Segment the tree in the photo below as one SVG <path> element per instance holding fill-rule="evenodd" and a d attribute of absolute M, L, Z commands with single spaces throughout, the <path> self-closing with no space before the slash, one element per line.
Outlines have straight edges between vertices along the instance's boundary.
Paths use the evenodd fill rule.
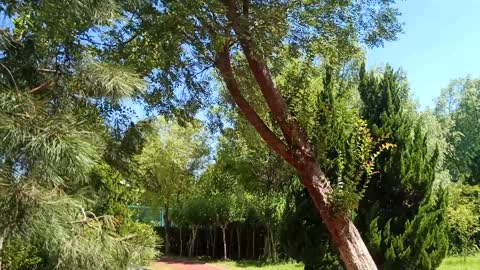
<path fill-rule="evenodd" d="M 392 148 L 392 144 L 376 142 L 372 137 L 365 121 L 361 119 L 358 92 L 356 85 L 358 79 L 346 73 L 340 73 L 330 66 L 324 65 L 316 68 L 317 72 L 315 76 L 311 78 L 310 87 L 314 87 L 318 91 L 311 91 L 307 94 L 299 93 L 291 98 L 293 104 L 300 102 L 308 102 L 306 106 L 292 107 L 292 111 L 299 110 L 303 107 L 308 107 L 313 113 L 303 115 L 299 120 L 311 124 L 307 125 L 314 135 L 312 142 L 316 147 L 316 154 L 328 179 L 335 188 L 333 198 L 337 208 L 352 217 L 357 213 L 359 205 L 373 172 L 376 157 L 386 149 Z M 295 185 L 291 185 L 289 192 L 286 214 L 283 222 L 285 229 L 282 235 L 283 243 L 289 255 L 298 260 L 303 260 L 307 269 L 323 269 L 325 264 L 335 268 L 337 263 L 337 254 L 331 250 L 331 243 L 323 230 L 327 228 L 320 222 L 319 217 L 310 216 L 313 210 L 308 208 L 313 206 L 312 201 L 305 196 L 305 190 Z M 305 237 L 297 237 L 289 235 L 288 230 L 294 230 Z M 295 71 L 289 70 L 290 78 L 298 78 L 299 75 L 292 75 Z M 323 254 L 315 258 L 311 258 L 314 253 Z M 297 67 L 303 64 L 296 62 Z M 355 70 L 355 65 L 350 69 Z M 303 94 L 303 98 L 297 97 Z"/>
<path fill-rule="evenodd" d="M 207 153 L 205 140 L 205 136 L 202 136 L 200 127 L 193 125 L 181 126 L 174 122 L 165 120 L 167 119 L 160 117 L 154 122 L 153 132 L 147 136 L 144 148 L 136 158 L 143 176 L 144 185 L 151 194 L 154 199 L 161 198 L 158 202 L 164 209 L 165 231 L 165 252 L 169 253 L 170 220 L 169 211 L 179 193 L 188 186 L 189 181 L 194 177 L 196 171 L 202 163 Z"/>
<path fill-rule="evenodd" d="M 109 63 L 114 62 L 136 66 L 140 75 L 147 76 L 153 83 L 147 101 L 160 111 L 189 116 L 202 105 L 203 97 L 207 96 L 214 84 L 210 76 L 203 76 L 206 70 L 214 66 L 238 107 L 268 145 L 297 171 L 320 213 L 348 269 L 375 269 L 374 264 L 357 230 L 346 214 L 336 210 L 331 200 L 333 190 L 317 162 L 314 150 L 303 127 L 289 110 L 280 90 L 274 82 L 274 67 L 269 67 L 268 62 L 275 58 L 276 52 L 287 44 L 297 53 L 307 57 L 319 56 L 326 61 L 343 62 L 359 51 L 359 43 L 375 46 L 386 40 L 393 40 L 401 28 L 397 20 L 398 12 L 392 6 L 393 1 L 374 0 L 370 1 L 282 1 L 278 2 L 250 1 L 202 1 L 192 2 L 146 1 L 110 2 L 101 5 L 95 1 L 73 1 L 60 5 L 40 5 L 40 8 L 48 7 L 52 14 L 66 10 L 69 17 L 76 18 L 83 31 L 74 33 L 69 40 L 77 41 L 81 50 L 86 43 L 97 56 Z M 235 72 L 242 63 L 249 71 L 257 90 L 263 97 L 273 120 L 271 127 L 260 117 L 240 90 L 240 81 Z M 109 9 L 112 13 L 126 15 L 108 27 L 89 27 L 96 22 L 101 25 L 105 20 L 104 12 L 91 17 L 86 13 L 75 13 L 79 7 L 111 7 L 121 9 L 120 13 L 114 13 L 115 9 Z M 47 29 L 52 25 L 54 16 L 37 16 L 44 21 L 38 25 Z M 36 2 L 19 2 L 22 7 L 38 9 Z M 186 94 L 176 90 L 178 86 L 193 90 Z M 187 110 L 168 110 L 173 107 L 182 107 Z M 99 36 L 103 37 L 101 43 L 97 42 Z"/>
<path fill-rule="evenodd" d="M 363 117 L 368 120 L 368 126 L 376 139 L 396 146 L 383 151 L 378 157 L 374 169 L 377 173 L 373 175 L 361 204 L 358 220 L 362 227 L 370 249 L 379 267 L 386 269 L 435 269 L 446 255 L 448 244 L 446 213 L 446 198 L 441 186 L 436 183 L 436 173 L 439 154 L 438 145 L 431 146 L 430 139 L 423 129 L 424 122 L 418 120 L 418 116 L 409 98 L 409 89 L 401 72 L 395 72 L 388 65 L 382 74 L 376 74 L 372 71 L 367 73 L 362 68 L 359 89 L 363 103 Z"/>
<path fill-rule="evenodd" d="M 470 254 L 478 252 L 478 239 L 472 239 L 474 235 L 478 234 L 480 231 L 480 201 L 478 195 L 480 188 L 479 186 L 471 186 L 458 183 L 450 186 L 450 198 L 448 212 L 448 221 L 449 219 L 451 234 L 450 232 L 451 243 L 449 253 L 458 255 L 462 253 L 465 257 Z"/>
<path fill-rule="evenodd" d="M 437 116 L 445 128 L 449 129 L 449 134 L 448 141 L 454 148 L 449 154 L 447 158 L 447 166 L 452 175 L 454 181 L 466 182 L 472 184 L 476 184 L 480 183 L 479 165 L 480 157 L 480 136 L 477 131 L 480 127 L 478 120 L 480 116 L 480 100 L 479 96 L 480 90 L 480 80 L 467 77 L 466 78 L 454 80 L 449 84 L 447 88 L 443 89 L 437 103 L 435 110 Z"/>
<path fill-rule="evenodd" d="M 212 222 L 211 217 L 212 210 L 211 206 L 206 198 L 200 194 L 195 193 L 190 197 L 183 203 L 183 207 L 181 210 L 185 218 L 186 223 L 190 225 L 191 233 L 189 243 L 190 243 L 188 253 L 189 258 L 194 255 L 194 251 L 198 231 L 199 227 L 206 226 Z"/>
<path fill-rule="evenodd" d="M 105 57 L 129 64 L 137 62 L 139 68 L 160 84 L 167 96 L 154 89 L 151 101 L 158 107 L 166 97 L 174 95 L 174 85 L 182 85 L 195 91 L 182 102 L 196 108 L 198 97 L 207 93 L 209 77 L 197 75 L 214 66 L 241 112 L 273 151 L 278 154 L 298 172 L 329 230 L 347 269 L 376 269 L 374 264 L 357 230 L 346 214 L 335 210 L 331 201 L 333 189 L 317 162 L 314 150 L 304 129 L 290 112 L 280 90 L 274 82 L 274 68 L 267 65 L 278 50 L 286 44 L 290 44 L 296 53 L 308 55 L 321 55 L 328 61 L 343 61 L 359 50 L 358 43 L 363 42 L 369 45 L 380 45 L 385 40 L 392 40 L 401 29 L 397 19 L 398 12 L 391 5 L 393 1 L 315 1 L 311 2 L 297 1 L 286 1 L 274 2 L 229 0 L 225 1 L 172 2 L 166 1 L 154 2 L 142 1 L 140 5 L 125 5 L 126 13 L 133 15 L 133 19 L 127 21 L 122 28 L 111 36 L 112 41 L 120 40 L 120 46 L 106 50 Z M 246 65 L 259 92 L 265 99 L 265 105 L 271 114 L 273 126 L 269 127 L 253 108 L 250 101 L 242 94 L 240 81 L 235 71 L 239 63 Z"/>
<path fill-rule="evenodd" d="M 3 139 L 0 143 L 0 211 L 0 270 L 5 257 L 3 243 L 26 243 L 21 248 L 33 248 L 42 255 L 42 263 L 51 268 L 62 269 L 124 269 L 128 267 L 142 265 L 155 255 L 156 238 L 149 226 L 131 223 L 129 228 L 117 226 L 117 221 L 111 216 L 93 212 L 95 197 L 81 187 L 91 187 L 91 172 L 101 159 L 105 142 L 102 135 L 105 130 L 103 112 L 99 105 L 118 104 L 119 99 L 142 91 L 145 87 L 144 81 L 124 67 L 97 62 L 81 53 L 83 46 L 71 41 L 96 22 L 106 18 L 111 8 L 94 3 L 88 8 L 78 1 L 54 5 L 48 1 L 43 2 L 25 1 L 5 4 L 2 0 L 1 7 L 12 23 L 11 29 L 2 29 L 0 39 L 0 135 Z M 53 14 L 60 15 L 52 21 Z M 88 9 L 92 6 L 99 9 Z"/>

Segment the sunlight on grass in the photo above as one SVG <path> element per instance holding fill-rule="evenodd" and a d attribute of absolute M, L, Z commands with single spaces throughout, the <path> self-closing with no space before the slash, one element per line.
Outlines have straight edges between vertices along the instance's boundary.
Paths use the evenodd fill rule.
<path fill-rule="evenodd" d="M 480 255 L 478 255 L 474 257 L 467 257 L 466 260 L 462 257 L 450 257 L 445 259 L 442 263 L 438 270 L 469 270 L 480 269 Z"/>
<path fill-rule="evenodd" d="M 303 264 L 295 263 L 289 263 L 270 265 L 262 265 L 257 262 L 253 261 L 237 261 L 239 262 L 233 261 L 221 261 L 213 263 L 212 264 L 228 270 L 235 270 L 240 269 L 251 270 L 255 270 L 259 269 L 264 270 L 302 270 L 303 268 Z"/>

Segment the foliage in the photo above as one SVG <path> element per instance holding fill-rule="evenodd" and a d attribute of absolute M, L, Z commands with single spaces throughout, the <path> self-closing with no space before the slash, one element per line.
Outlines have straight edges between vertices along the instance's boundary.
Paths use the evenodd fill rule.
<path fill-rule="evenodd" d="M 447 88 L 443 89 L 441 95 L 438 100 L 435 110 L 437 116 L 445 128 L 449 129 L 449 133 L 448 142 L 454 146 L 454 150 L 450 152 L 447 160 L 447 164 L 454 181 L 467 182 L 473 184 L 479 183 L 480 176 L 479 172 L 480 142 L 480 136 L 477 131 L 480 126 L 478 120 L 480 116 L 479 110 L 480 98 L 480 80 L 467 77 L 462 79 L 454 80 L 449 84 Z"/>
<path fill-rule="evenodd" d="M 306 190 L 296 191 L 290 196 L 282 227 L 281 241 L 288 255 L 297 260 L 303 262 L 306 270 L 309 269 L 313 270 L 318 269 L 338 269 L 339 264 L 338 257 L 331 242 L 330 243 L 328 232 L 320 217 L 316 211 L 311 200 L 308 196 Z"/>
<path fill-rule="evenodd" d="M 367 73 L 361 70 L 361 79 L 359 90 L 364 103 L 363 112 L 374 137 L 381 141 L 393 144 L 397 147 L 387 149 L 377 157 L 374 169 L 377 173 L 373 175 L 363 200 L 360 205 L 359 221 L 362 226 L 370 249 L 379 267 L 387 269 L 435 269 L 446 255 L 448 245 L 446 213 L 446 193 L 434 185 L 436 168 L 439 152 L 436 146 L 429 149 L 429 137 L 422 129 L 422 122 L 417 120 L 418 116 L 410 102 L 408 89 L 402 73 L 393 71 L 388 65 L 383 74 L 378 75 L 373 72 Z"/>
<path fill-rule="evenodd" d="M 480 187 L 461 184 L 450 185 L 450 198 L 448 212 L 448 218 L 450 225 L 450 254 L 461 255 L 467 256 L 466 255 L 478 253 L 480 249 L 479 247 L 478 234 L 480 231 Z"/>
<path fill-rule="evenodd" d="M 444 199 L 440 197 L 437 202 L 432 202 L 421 206 L 416 216 L 411 220 L 407 220 L 403 233 L 397 235 L 391 228 L 389 220 L 382 231 L 378 229 L 378 218 L 374 219 L 370 224 L 369 236 L 371 240 L 371 248 L 377 250 L 386 250 L 385 255 L 385 269 L 436 269 L 447 255 L 448 245 L 448 235 L 445 233 L 448 227 L 446 220 L 446 208 Z"/>
<path fill-rule="evenodd" d="M 145 143 L 142 151 L 134 157 L 138 164 L 143 184 L 147 191 L 145 198 L 151 205 L 160 206 L 164 208 L 165 232 L 165 252 L 168 253 L 170 248 L 169 238 L 170 218 L 169 211 L 171 207 L 174 207 L 180 194 L 191 182 L 198 170 L 201 170 L 206 156 L 209 152 L 205 142 L 207 137 L 202 133 L 201 126 L 197 123 L 190 123 L 185 126 L 181 126 L 176 122 L 168 120 L 162 117 L 159 117 L 152 122 L 151 132 L 145 136 Z"/>
<path fill-rule="evenodd" d="M 101 213 L 89 211 L 95 209 L 95 197 L 92 193 L 92 172 L 101 160 L 106 143 L 104 139 L 106 131 L 104 116 L 108 114 L 106 104 L 117 104 L 119 99 L 142 90 L 146 86 L 141 78 L 118 65 L 96 64 L 87 54 L 87 46 L 73 41 L 96 23 L 104 23 L 111 14 L 111 5 L 105 6 L 95 2 L 69 1 L 56 5 L 51 1 L 28 1 L 8 2 L 2 1 L 1 6 L 11 24 L 11 29 L 2 29 L 0 39 L 1 63 L 0 80 L 0 135 L 3 139 L 0 143 L 0 185 L 0 220 L 1 242 L 17 241 L 19 250 L 32 247 L 38 250 L 46 269 L 125 269 L 131 266 L 140 265 L 154 256 L 156 239 L 153 234 L 149 234 L 133 228 L 126 239 L 117 229 L 126 224 L 104 213 L 119 210 L 107 209 Z M 118 179 L 116 173 L 108 168 L 102 167 L 101 177 L 114 181 Z M 32 253 L 30 259 L 34 260 L 38 254 Z M 104 195 L 115 197 L 104 190 Z"/>
<path fill-rule="evenodd" d="M 310 125 L 317 156 L 326 176 L 334 186 L 333 199 L 336 209 L 354 217 L 358 207 L 359 202 L 362 198 L 371 176 L 374 172 L 374 166 L 376 157 L 395 145 L 386 143 L 376 146 L 365 121 L 360 118 L 359 102 L 356 94 L 355 83 L 348 82 L 354 79 L 346 74 L 338 74 L 330 67 L 316 67 L 319 78 L 312 77 L 309 88 L 316 89 L 301 94 L 295 93 L 289 100 L 292 111 L 299 110 L 306 107 L 315 113 L 306 113 L 304 117 L 309 117 Z M 323 265 L 330 265 L 334 267 L 339 264 L 337 255 L 332 249 L 332 244 L 329 240 L 326 228 L 313 208 L 313 203 L 306 196 L 305 191 L 291 184 L 290 199 L 284 219 L 284 229 L 282 233 L 282 240 L 288 255 L 298 260 L 303 260 L 306 268 L 317 269 L 322 269 Z M 298 102 L 304 102 L 309 99 L 308 105 L 294 105 Z M 305 237 L 298 237 L 298 233 L 292 236 L 291 231 L 295 231 Z M 290 71 L 290 75 L 294 74 Z"/>
<path fill-rule="evenodd" d="M 310 163 L 316 162 L 306 136 L 298 136 L 305 131 L 296 121 L 294 116 L 286 110 L 284 100 L 271 78 L 268 64 L 284 46 L 290 47 L 293 53 L 307 57 L 312 61 L 316 58 L 335 63 L 343 63 L 359 52 L 362 44 L 373 46 L 381 45 L 384 40 L 393 40 L 401 30 L 401 25 L 397 20 L 398 12 L 392 5 L 394 1 L 296 1 L 265 2 L 261 1 L 231 1 L 174 2 L 170 1 L 141 1 L 122 5 L 124 19 L 110 28 L 100 28 L 96 35 L 105 37 L 108 46 L 100 47 L 100 56 L 104 59 L 134 66 L 153 83 L 145 98 L 153 109 L 165 111 L 165 107 L 187 108 L 183 111 L 173 110 L 173 114 L 190 116 L 208 100 L 211 90 L 218 86 L 212 78 L 212 65 L 219 72 L 227 85 L 234 85 L 228 80 L 236 81 L 233 71 L 226 75 L 222 67 L 225 59 L 231 66 L 230 55 L 235 57 L 234 68 L 237 72 L 243 65 L 245 73 L 238 72 L 240 85 L 246 84 L 255 89 L 254 94 L 247 98 L 243 104 L 249 108 L 260 125 L 270 138 L 274 138 L 280 148 L 274 147 L 272 141 L 267 142 L 272 149 L 292 148 L 290 154 L 284 154 L 283 158 L 292 162 L 308 158 Z M 270 109 L 263 110 L 259 117 L 253 108 L 266 105 L 260 98 L 259 86 L 273 90 L 273 95 L 263 92 Z M 274 120 L 270 122 L 275 130 L 271 131 L 261 117 L 272 115 Z M 252 71 L 256 75 L 257 83 L 252 80 Z M 278 131 L 280 126 L 283 130 L 283 137 Z M 341 195 L 342 200 L 353 197 Z M 240 99 L 245 99 L 237 88 Z M 249 100 L 253 101 L 254 107 L 250 107 Z M 299 150 L 297 156 L 291 154 Z M 295 166 L 301 175 L 299 166 Z M 359 200 L 354 198 L 352 204 Z M 257 62 L 257 68 L 252 67 Z"/>
<path fill-rule="evenodd" d="M 164 118 L 160 117 L 156 121 L 152 132 L 146 136 L 146 141 L 142 151 L 136 157 L 138 164 L 143 177 L 144 185 L 148 191 L 158 193 L 161 199 L 160 204 L 165 207 L 169 207 L 174 201 L 174 196 L 181 192 L 190 179 L 194 176 L 197 170 L 201 169 L 207 153 L 208 149 L 205 142 L 206 138 L 199 127 L 194 124 L 184 127 L 172 121 L 168 121 Z"/>
<path fill-rule="evenodd" d="M 104 162 L 95 166 L 92 172 L 92 183 L 96 196 L 101 199 L 97 201 L 95 208 L 97 212 L 115 216 L 119 218 L 128 218 L 131 214 L 128 207 L 129 204 L 140 201 L 139 200 L 143 190 L 136 183 L 132 183 L 130 179 L 126 179 L 120 172 L 115 170 L 105 162 Z"/>
<path fill-rule="evenodd" d="M 2 269 L 9 270 L 31 270 L 40 269 L 42 261 L 40 251 L 37 247 L 27 244 L 23 243 L 20 239 L 11 239 L 6 242 L 1 255 L 3 260 Z"/>

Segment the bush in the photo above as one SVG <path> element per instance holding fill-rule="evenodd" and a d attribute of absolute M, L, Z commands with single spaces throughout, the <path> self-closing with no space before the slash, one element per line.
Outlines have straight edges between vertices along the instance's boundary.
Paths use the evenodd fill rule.
<path fill-rule="evenodd" d="M 28 243 L 21 240 L 22 239 L 14 238 L 16 239 L 6 240 L 3 251 L 1 255 L 2 261 L 2 270 L 32 270 L 41 269 L 42 262 L 44 261 L 38 248 Z"/>
<path fill-rule="evenodd" d="M 134 222 L 130 221 L 123 224 L 119 229 L 119 233 L 121 237 L 126 238 L 132 238 L 127 241 L 133 247 L 127 251 L 130 258 L 131 264 L 136 265 L 149 265 L 152 259 L 160 255 L 159 250 L 163 242 L 161 238 L 157 234 L 152 226 L 138 222 Z M 156 249 L 151 248 L 156 246 Z"/>

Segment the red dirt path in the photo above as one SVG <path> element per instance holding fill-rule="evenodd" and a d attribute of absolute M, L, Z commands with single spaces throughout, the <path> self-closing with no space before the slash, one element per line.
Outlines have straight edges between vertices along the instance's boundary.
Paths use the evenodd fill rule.
<path fill-rule="evenodd" d="M 157 261 L 157 262 L 165 264 L 179 270 L 223 270 L 225 269 L 219 267 L 210 265 L 202 262 L 188 261 L 182 261 L 177 259 L 169 258 L 163 258 Z"/>

